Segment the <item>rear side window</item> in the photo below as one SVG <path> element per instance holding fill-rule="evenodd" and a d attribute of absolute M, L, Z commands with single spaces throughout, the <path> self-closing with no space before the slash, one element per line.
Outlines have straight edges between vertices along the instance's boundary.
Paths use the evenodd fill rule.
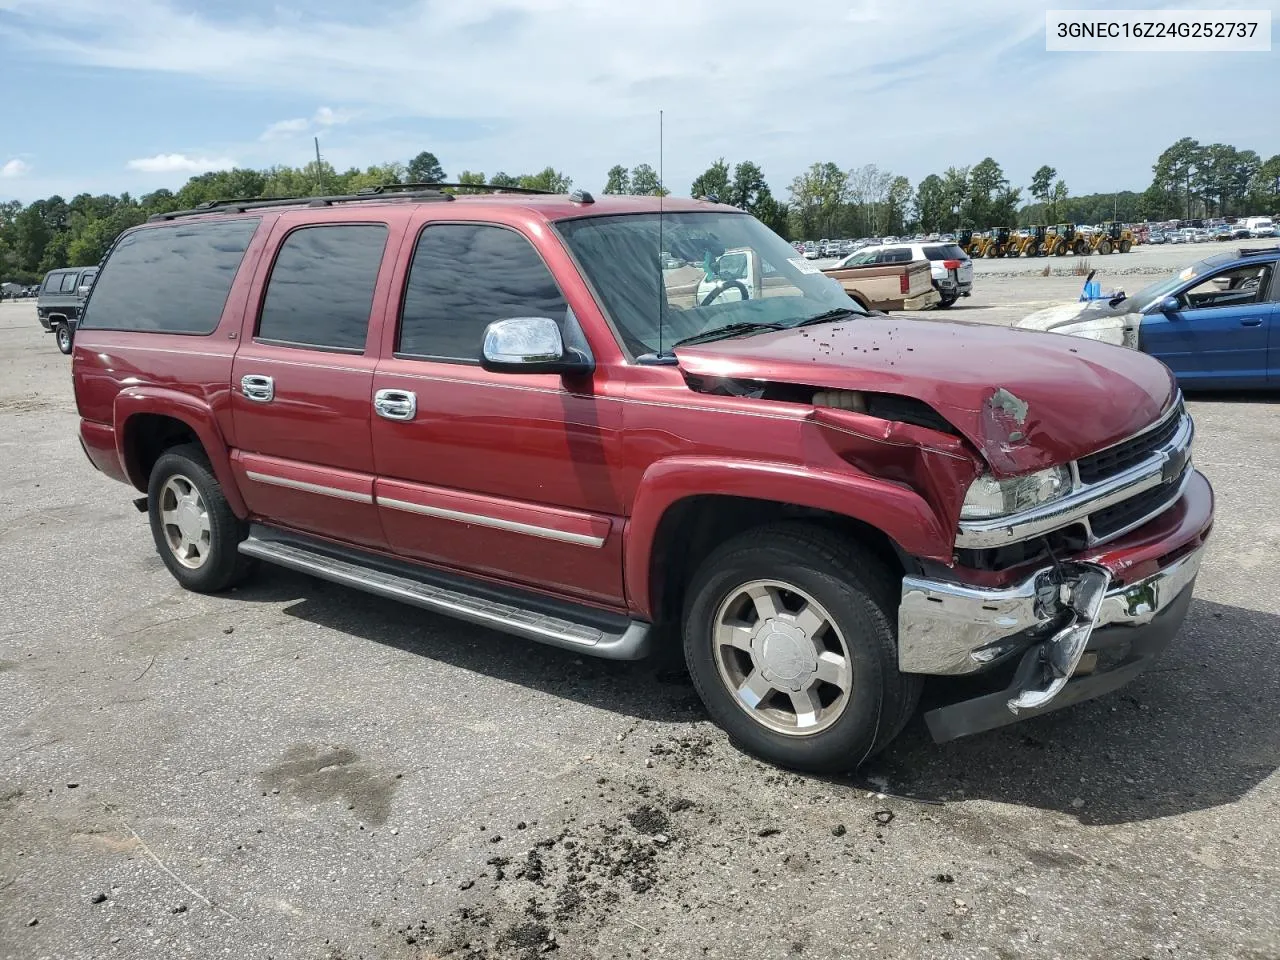
<path fill-rule="evenodd" d="M 549 270 L 526 237 L 506 228 L 477 224 L 450 224 L 426 227 L 419 239 L 406 285 L 397 353 L 416 357 L 478 363 L 486 326 L 495 320 L 524 316 L 548 317 L 563 324 L 568 308 Z"/>
<path fill-rule="evenodd" d="M 73 273 L 63 274 L 60 288 L 60 292 L 65 293 L 70 293 L 75 292 L 77 285 L 77 274 Z"/>
<path fill-rule="evenodd" d="M 55 273 L 46 276 L 44 283 L 44 292 L 49 293 L 55 293 L 59 292 L 61 283 L 65 275 L 61 273 Z"/>
<path fill-rule="evenodd" d="M 261 340 L 320 349 L 359 352 L 364 350 L 376 281 L 388 235 L 385 225 L 337 225 L 306 227 L 291 232 L 282 244 L 269 280 L 261 312 L 257 336 Z"/>
<path fill-rule="evenodd" d="M 217 327 L 230 289 L 245 252 L 259 223 L 258 219 L 182 223 L 138 230 L 121 238 L 96 278 L 80 328 L 89 328 L 208 335 Z"/>
<path fill-rule="evenodd" d="M 913 258 L 911 249 L 906 247 L 886 248 L 881 254 L 879 262 L 884 263 L 907 263 L 911 262 Z"/>
<path fill-rule="evenodd" d="M 951 259 L 966 259 L 966 255 L 962 249 L 957 244 L 947 244 L 943 245 L 925 246 L 923 249 L 925 256 L 931 261 L 935 261 Z"/>

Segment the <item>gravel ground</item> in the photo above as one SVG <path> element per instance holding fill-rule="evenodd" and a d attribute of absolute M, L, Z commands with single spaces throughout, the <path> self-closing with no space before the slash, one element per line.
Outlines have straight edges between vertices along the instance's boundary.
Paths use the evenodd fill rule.
<path fill-rule="evenodd" d="M 706 718 L 678 661 L 617 664 L 582 659 L 274 569 L 225 597 L 183 593 L 160 564 L 130 491 L 93 473 L 77 447 L 68 366 L 25 303 L 0 305 L 0 918 L 0 958 L 236 956 L 327 960 L 574 957 L 1280 957 L 1280 777 L 1280 601 L 1273 561 L 1280 548 L 1280 409 L 1271 397 L 1193 397 L 1198 463 L 1216 484 L 1220 515 L 1186 630 L 1158 668 L 1115 696 L 950 745 L 931 744 L 918 717 L 896 745 L 853 778 L 822 780 L 776 771 L 741 755 Z M 1078 289 L 1078 278 L 985 277 L 955 317 L 1002 323 Z"/>

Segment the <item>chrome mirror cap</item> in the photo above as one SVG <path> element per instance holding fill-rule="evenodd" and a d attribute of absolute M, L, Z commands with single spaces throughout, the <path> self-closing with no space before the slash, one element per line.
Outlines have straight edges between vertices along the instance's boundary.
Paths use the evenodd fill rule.
<path fill-rule="evenodd" d="M 486 329 L 482 349 L 482 368 L 496 372 L 580 374 L 592 372 L 594 365 L 590 357 L 582 351 L 575 349 L 566 349 L 559 325 L 552 319 L 545 317 L 515 317 L 491 322 Z"/>

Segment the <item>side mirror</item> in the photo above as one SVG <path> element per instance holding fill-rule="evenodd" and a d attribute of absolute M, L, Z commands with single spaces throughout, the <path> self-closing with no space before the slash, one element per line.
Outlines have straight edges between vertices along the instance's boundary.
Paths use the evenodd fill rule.
<path fill-rule="evenodd" d="M 552 373 L 564 375 L 581 375 L 591 373 L 594 369 L 593 359 L 583 351 L 565 347 L 559 326 L 554 320 L 544 317 L 516 317 L 491 322 L 486 329 L 482 349 L 481 368 L 493 372 L 520 373 Z"/>
<path fill-rule="evenodd" d="M 1166 314 L 1178 314 L 1182 308 L 1180 300 L 1175 296 L 1167 296 L 1159 303 L 1158 308 L 1159 312 Z"/>
<path fill-rule="evenodd" d="M 77 295 L 82 298 L 87 296 L 90 291 L 91 287 L 90 283 L 77 287 Z"/>

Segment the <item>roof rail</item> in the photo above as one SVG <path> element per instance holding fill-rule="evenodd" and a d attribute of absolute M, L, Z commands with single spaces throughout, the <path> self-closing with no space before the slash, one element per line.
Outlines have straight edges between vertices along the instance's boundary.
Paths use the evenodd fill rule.
<path fill-rule="evenodd" d="M 326 207 L 337 203 L 364 202 L 384 199 L 413 200 L 427 202 L 448 202 L 454 199 L 452 195 L 437 189 L 440 185 L 399 184 L 388 187 L 382 186 L 364 188 L 354 194 L 305 197 L 275 198 L 249 198 L 209 201 L 202 203 L 191 209 L 154 214 L 147 222 L 165 221 L 217 212 L 240 213 L 254 209 L 304 205 L 311 207 Z"/>
<path fill-rule="evenodd" d="M 530 195 L 554 195 L 552 191 L 533 188 L 487 184 L 476 184 L 441 182 L 434 183 L 416 182 L 414 183 L 390 184 L 379 187 L 367 188 L 372 190 L 389 191 L 424 189 L 441 189 L 445 188 L 478 192 L 508 193 Z"/>

